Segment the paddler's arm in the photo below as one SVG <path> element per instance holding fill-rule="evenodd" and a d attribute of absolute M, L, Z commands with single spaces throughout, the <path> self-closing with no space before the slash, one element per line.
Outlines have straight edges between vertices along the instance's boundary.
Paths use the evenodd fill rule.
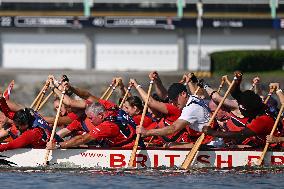
<path fill-rule="evenodd" d="M 63 99 L 63 103 L 68 106 L 70 106 L 76 108 L 85 109 L 87 105 L 88 104 L 84 101 L 86 100 L 76 100 L 71 98 L 67 95 L 65 95 Z M 60 97 L 62 93 L 59 89 L 53 86 L 51 86 L 51 88 L 54 92 L 56 95 Z"/>
<path fill-rule="evenodd" d="M 62 138 L 63 138 L 72 132 L 70 130 L 66 128 L 62 128 L 61 130 L 57 131 L 57 133 L 56 134 Z"/>
<path fill-rule="evenodd" d="M 161 99 L 165 99 L 167 97 L 168 93 L 162 82 L 162 80 L 161 80 L 157 71 L 153 71 L 151 72 L 150 72 L 149 76 L 150 80 L 153 80 L 154 82 L 154 84 L 155 90 L 157 94 Z"/>
<path fill-rule="evenodd" d="M 62 148 L 64 149 L 74 147 L 76 147 L 80 145 L 85 144 L 95 139 L 88 133 L 84 135 L 79 135 L 74 137 L 69 140 L 63 142 L 57 143 L 60 145 L 58 145 L 54 142 L 49 142 L 48 141 L 47 146 L 46 148 L 50 150 L 58 148 Z"/>
<path fill-rule="evenodd" d="M 160 102 L 154 99 L 150 96 L 149 99 L 148 103 L 149 109 L 150 107 L 152 111 L 153 110 L 160 112 L 164 114 L 168 114 L 168 110 L 166 105 L 164 104 L 166 103 Z M 130 79 L 130 83 L 135 87 L 137 91 L 140 95 L 144 102 L 147 100 L 147 96 L 148 96 L 147 94 L 141 86 L 137 84 L 136 80 L 134 79 Z"/>
<path fill-rule="evenodd" d="M 205 86 L 204 88 L 205 90 L 213 101 L 218 105 L 222 100 L 223 98 L 217 91 L 212 89 L 210 86 L 206 85 Z M 233 100 L 225 99 L 224 103 L 221 105 L 224 107 L 226 107 L 232 111 L 238 109 L 238 104 L 236 100 Z"/>
<path fill-rule="evenodd" d="M 38 129 L 33 129 L 35 130 L 30 130 L 26 131 L 21 135 L 17 138 L 6 144 L 1 144 L 0 147 L 0 152 L 8 150 L 16 149 L 26 147 L 31 144 L 36 143 L 36 142 L 41 140 L 42 138 L 42 132 Z"/>
<path fill-rule="evenodd" d="M 278 83 L 270 83 L 269 87 L 275 89 L 276 93 L 276 94 L 278 97 L 281 104 L 284 104 L 284 95 L 282 89 L 280 89 L 280 84 Z"/>
<path fill-rule="evenodd" d="M 26 108 L 22 105 L 17 103 L 10 100 L 6 100 L 7 104 L 11 110 L 15 112 L 21 110 L 19 109 L 23 109 Z"/>
<path fill-rule="evenodd" d="M 178 119 L 170 126 L 157 129 L 146 130 L 143 126 L 137 126 L 136 128 L 136 132 L 137 134 L 141 134 L 143 137 L 152 136 L 165 136 L 173 134 L 183 129 L 184 128 L 190 124 L 186 121 L 181 119 Z"/>
<path fill-rule="evenodd" d="M 58 122 L 57 124 L 58 126 L 70 124 L 73 120 L 67 116 L 63 116 L 58 118 Z M 44 119 L 50 124 L 53 124 L 55 121 L 55 117 L 46 117 L 45 115 Z"/>
<path fill-rule="evenodd" d="M 87 90 L 76 87 L 70 86 L 70 90 L 75 94 L 81 98 L 92 102 L 96 102 L 100 99 L 98 97 L 93 95 L 88 91 Z"/>
<path fill-rule="evenodd" d="M 203 132 L 207 135 L 213 136 L 215 137 L 224 138 L 233 139 L 242 140 L 252 136 L 254 136 L 257 134 L 251 130 L 247 128 L 242 129 L 244 130 L 238 131 L 231 131 L 225 132 L 213 130 L 211 127 L 207 126 L 205 127 L 203 127 Z"/>
<path fill-rule="evenodd" d="M 284 137 L 278 137 L 267 135 L 266 138 L 266 142 L 271 143 L 277 143 L 284 142 Z"/>

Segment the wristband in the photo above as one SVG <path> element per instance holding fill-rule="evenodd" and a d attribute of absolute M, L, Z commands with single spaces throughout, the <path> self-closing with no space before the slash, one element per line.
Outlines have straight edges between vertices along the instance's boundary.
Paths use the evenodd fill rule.
<path fill-rule="evenodd" d="M 136 88 L 137 89 L 143 87 L 141 85 L 137 85 Z"/>
<path fill-rule="evenodd" d="M 187 86 L 189 84 L 186 82 L 182 85 Z"/>

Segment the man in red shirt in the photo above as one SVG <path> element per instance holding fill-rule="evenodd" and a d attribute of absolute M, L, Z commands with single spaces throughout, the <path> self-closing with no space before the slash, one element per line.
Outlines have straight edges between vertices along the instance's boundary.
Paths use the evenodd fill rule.
<path fill-rule="evenodd" d="M 72 138 L 70 140 L 58 143 L 51 142 L 46 145 L 48 149 L 62 148 L 66 148 L 75 147 L 93 141 L 97 142 L 101 142 L 110 147 L 117 146 L 123 146 L 130 143 L 134 140 L 135 132 L 135 128 L 131 127 L 129 124 L 123 125 L 117 119 L 117 113 L 105 110 L 107 109 L 100 103 L 95 102 L 90 105 L 88 105 L 85 111 L 87 117 L 95 127 L 89 132 L 83 135 L 79 135 Z"/>

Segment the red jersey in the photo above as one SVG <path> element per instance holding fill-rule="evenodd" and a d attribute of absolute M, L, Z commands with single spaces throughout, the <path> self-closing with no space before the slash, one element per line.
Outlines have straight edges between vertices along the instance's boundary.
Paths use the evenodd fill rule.
<path fill-rule="evenodd" d="M 87 133 L 94 129 L 95 126 L 94 126 L 89 118 L 85 118 L 85 120 L 81 121 L 75 120 L 66 127 L 69 131 L 74 132 L 82 131 L 83 132 L 87 132 Z"/>
<path fill-rule="evenodd" d="M 269 135 L 273 127 L 275 121 L 272 117 L 265 115 L 261 115 L 254 119 L 253 119 L 251 123 L 247 124 L 247 128 L 248 128 L 254 132 L 259 136 L 262 136 L 265 140 L 266 135 Z"/>
<path fill-rule="evenodd" d="M 5 130 L 8 130 L 8 135 L 6 139 L 5 138 L 4 142 L 10 142 L 15 139 L 20 135 L 20 131 L 16 128 L 15 124 L 11 124 L 10 127 L 11 128 L 5 128 Z"/>
<path fill-rule="evenodd" d="M 254 143 L 251 145 L 257 145 L 255 146 L 264 145 L 266 142 L 266 135 L 269 135 L 273 127 L 275 121 L 271 116 L 265 115 L 261 115 L 252 120 L 251 123 L 247 124 L 247 128 L 254 132 L 257 135 L 249 138 L 247 138 L 244 142 L 243 140 L 243 144 L 251 144 L 252 141 Z"/>
<path fill-rule="evenodd" d="M 244 129 L 245 128 L 249 118 L 246 117 L 242 118 L 238 117 L 231 112 L 230 113 L 230 117 L 225 123 L 223 127 L 229 131 L 240 131 Z"/>
<path fill-rule="evenodd" d="M 7 117 L 12 120 L 13 120 L 13 119 L 15 112 L 11 111 L 6 102 L 5 98 L 0 98 L 0 108 L 6 117 Z"/>
<path fill-rule="evenodd" d="M 145 115 L 143 123 L 143 127 L 146 128 L 148 127 L 153 123 L 151 118 Z M 136 124 L 139 125 L 141 120 L 142 116 L 141 114 L 133 116 L 132 117 L 133 119 Z"/>
<path fill-rule="evenodd" d="M 154 122 L 147 128 L 149 129 L 162 128 L 166 126 L 169 126 L 180 117 L 181 113 L 181 110 L 177 107 L 171 104 L 167 103 L 165 103 L 168 113 L 163 116 L 163 118 L 161 118 L 159 122 Z"/>
<path fill-rule="evenodd" d="M 71 112 L 67 114 L 67 118 L 68 116 L 71 120 L 75 121 L 73 120 L 80 120 L 80 116 L 79 116 L 73 112 Z"/>
<path fill-rule="evenodd" d="M 122 132 L 121 131 L 118 125 L 112 121 L 104 121 L 93 129 L 90 133 L 91 136 L 97 141 L 106 143 L 109 147 L 121 146 L 125 145 L 133 141 L 134 140 L 135 130 L 132 126 L 126 127 L 127 131 L 131 134 L 128 136 L 127 136 Z"/>
<path fill-rule="evenodd" d="M 10 142 L 6 144 L 1 144 L 0 147 L 0 152 L 4 151 L 9 150 L 26 147 L 40 148 L 46 146 L 46 142 L 42 139 L 43 137 L 44 132 L 42 129 L 38 128 L 34 128 L 24 132 L 24 133 L 17 138 Z"/>
<path fill-rule="evenodd" d="M 172 125 L 180 116 L 181 115 L 181 111 L 178 107 L 173 105 L 174 104 L 166 103 L 165 103 L 168 113 L 164 115 L 164 116 L 158 123 L 154 122 L 148 127 L 147 126 L 148 131 L 150 129 L 161 128 Z M 181 142 L 188 142 L 188 134 L 185 128 L 184 130 L 176 132 L 175 134 L 167 136 L 159 137 L 160 139 L 155 140 L 152 142 L 160 145 L 161 143 L 161 139 L 166 142 L 172 141 Z"/>

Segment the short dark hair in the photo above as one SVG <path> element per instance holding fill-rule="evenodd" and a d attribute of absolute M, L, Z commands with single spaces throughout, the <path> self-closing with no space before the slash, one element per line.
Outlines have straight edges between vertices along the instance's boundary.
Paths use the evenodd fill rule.
<path fill-rule="evenodd" d="M 126 100 L 130 105 L 130 106 L 134 107 L 132 106 L 136 106 L 139 110 L 143 110 L 143 104 L 141 99 L 137 96 L 131 96 L 126 99 Z"/>
<path fill-rule="evenodd" d="M 240 95 L 240 97 L 239 104 L 240 104 L 249 111 L 255 112 L 259 112 L 259 111 L 263 110 L 264 106 L 264 105 L 260 96 L 256 94 L 253 91 L 249 90 L 245 90 L 247 91 L 243 91 Z"/>
<path fill-rule="evenodd" d="M 186 86 L 180 83 L 174 83 L 169 87 L 168 92 L 168 96 L 169 100 L 173 100 L 177 98 L 177 97 L 180 93 L 184 92 L 188 93 L 187 92 Z"/>
<path fill-rule="evenodd" d="M 15 113 L 14 118 L 13 116 L 13 120 L 16 124 L 17 125 L 26 125 L 26 124 L 30 127 L 32 126 L 35 119 L 33 115 L 31 114 L 30 109 L 26 108 L 25 109 L 21 109 Z"/>

